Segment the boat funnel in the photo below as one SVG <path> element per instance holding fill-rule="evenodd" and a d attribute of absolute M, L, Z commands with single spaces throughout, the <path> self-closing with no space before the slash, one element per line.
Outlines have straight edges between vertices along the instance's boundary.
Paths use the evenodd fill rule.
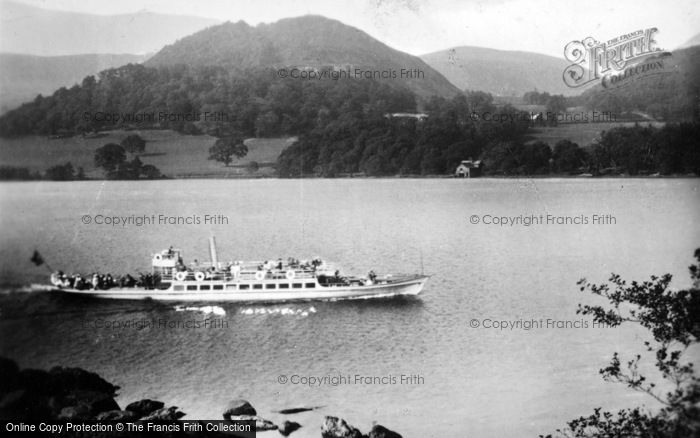
<path fill-rule="evenodd" d="M 218 269 L 219 267 L 217 253 L 215 239 L 212 235 L 209 239 L 209 245 L 210 255 L 212 266 L 216 267 Z"/>

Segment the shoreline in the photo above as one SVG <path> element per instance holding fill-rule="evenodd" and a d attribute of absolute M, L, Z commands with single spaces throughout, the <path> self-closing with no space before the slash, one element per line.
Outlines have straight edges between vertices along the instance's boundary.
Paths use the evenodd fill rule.
<path fill-rule="evenodd" d="M 79 368 L 55 366 L 48 371 L 28 368 L 20 369 L 14 360 L 0 355 L 0 372 L 4 378 L 0 385 L 0 420 L 8 424 L 14 424 L 25 429 L 14 431 L 28 431 L 31 425 L 48 422 L 55 424 L 91 424 L 106 427 L 112 425 L 136 424 L 147 425 L 148 431 L 142 429 L 129 436 L 152 436 L 217 437 L 250 436 L 258 432 L 277 431 L 285 438 L 301 428 L 311 429 L 319 426 L 310 424 L 303 425 L 287 418 L 295 414 L 323 409 L 324 406 L 293 407 L 266 413 L 284 415 L 285 420 L 277 424 L 259 415 L 257 410 L 246 400 L 237 397 L 228 402 L 218 420 L 184 419 L 187 415 L 176 406 L 169 406 L 161 401 L 145 398 L 129 403 L 123 409 L 116 401 L 120 387 L 109 382 L 96 373 Z M 321 438 L 403 438 L 399 434 L 374 422 L 367 435 L 350 425 L 342 418 L 324 414 L 321 428 Z M 230 432 L 202 430 L 202 423 L 217 423 L 221 429 L 245 424 L 254 430 L 241 435 L 231 435 Z M 85 431 L 70 432 L 66 427 L 64 436 L 73 437 L 95 436 L 104 437 L 115 436 L 113 431 L 96 428 Z M 184 422 L 201 425 L 189 431 L 183 428 L 173 429 Z M 156 427 L 155 431 L 150 430 L 151 425 Z M 117 435 L 122 430 L 117 426 Z"/>
<path fill-rule="evenodd" d="M 195 180 L 216 180 L 220 181 L 233 180 L 394 180 L 409 179 L 466 180 L 507 180 L 540 179 L 593 180 L 618 179 L 633 180 L 638 179 L 642 180 L 655 179 L 698 179 L 700 175 L 688 174 L 659 175 L 571 175 L 555 174 L 557 175 L 491 175 L 469 178 L 456 177 L 451 175 L 406 175 L 384 176 L 348 176 L 328 177 L 306 176 L 292 177 L 262 176 L 240 176 L 222 177 L 218 175 L 197 175 L 159 178 L 155 179 L 118 179 L 88 178 L 68 180 L 28 179 L 0 179 L 0 183 L 15 182 L 37 182 L 56 183 L 79 182 L 97 182 L 132 181 L 137 182 L 160 181 Z"/>

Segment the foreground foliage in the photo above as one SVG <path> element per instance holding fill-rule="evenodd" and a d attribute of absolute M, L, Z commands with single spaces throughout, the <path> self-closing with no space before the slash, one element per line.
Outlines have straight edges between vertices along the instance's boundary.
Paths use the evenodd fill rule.
<path fill-rule="evenodd" d="M 613 273 L 608 284 L 594 285 L 583 280 L 579 282 L 582 290 L 607 299 L 611 307 L 580 305 L 577 314 L 591 315 L 596 322 L 614 327 L 624 323 L 636 323 L 649 330 L 653 340 L 644 342 L 645 352 L 653 354 L 655 366 L 666 383 L 670 383 L 671 389 L 665 393 L 640 372 L 639 365 L 642 358 L 641 354 L 623 362 L 616 351 L 609 365 L 599 371 L 606 381 L 621 383 L 634 390 L 647 394 L 663 406 L 655 413 L 640 407 L 626 409 L 613 413 L 597 408 L 592 414 L 569 421 L 566 429 L 556 431 L 559 436 L 580 438 L 597 437 L 689 437 L 700 435 L 700 379 L 695 373 L 693 364 L 683 355 L 693 348 L 696 355 L 700 331 L 700 248 L 694 252 L 698 263 L 689 267 L 693 286 L 687 290 L 674 291 L 669 289 L 672 275 L 666 274 L 640 283 L 636 281 L 629 283 Z"/>

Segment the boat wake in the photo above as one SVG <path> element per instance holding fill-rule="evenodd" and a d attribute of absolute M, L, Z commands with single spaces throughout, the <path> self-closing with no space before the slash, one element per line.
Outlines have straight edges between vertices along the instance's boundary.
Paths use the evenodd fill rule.
<path fill-rule="evenodd" d="M 222 307 L 216 306 L 203 306 L 199 307 L 193 306 L 185 306 L 179 305 L 174 307 L 175 310 L 179 312 L 185 311 L 189 311 L 200 312 L 206 314 L 212 314 L 221 316 L 226 315 L 225 311 Z"/>
<path fill-rule="evenodd" d="M 306 317 L 317 312 L 316 308 L 313 305 L 307 308 L 291 307 L 248 307 L 240 309 L 240 314 L 245 315 L 280 315 L 289 316 Z"/>
<path fill-rule="evenodd" d="M 24 293 L 48 292 L 56 288 L 39 284 L 31 284 L 29 285 L 4 285 L 0 286 L 0 294 L 7 295 L 7 294 Z"/>

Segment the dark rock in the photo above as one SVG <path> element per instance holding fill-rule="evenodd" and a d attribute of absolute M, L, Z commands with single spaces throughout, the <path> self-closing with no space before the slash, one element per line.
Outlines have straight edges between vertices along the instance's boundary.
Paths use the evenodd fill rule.
<path fill-rule="evenodd" d="M 66 392 L 77 390 L 82 390 L 100 392 L 114 396 L 119 387 L 108 382 L 95 373 L 84 370 L 80 368 L 72 368 L 54 367 L 48 373 L 52 382 L 52 386 L 59 391 Z"/>
<path fill-rule="evenodd" d="M 22 389 L 21 389 L 4 394 L 0 399 L 0 418 L 13 421 L 32 420 L 44 420 L 52 417 L 52 411 L 48 404 L 48 399 L 46 396 Z"/>
<path fill-rule="evenodd" d="M 248 401 L 240 399 L 236 399 L 228 403 L 227 407 L 223 414 L 223 418 L 229 420 L 231 416 L 249 415 L 252 416 L 258 415 L 256 411 Z"/>
<path fill-rule="evenodd" d="M 59 419 L 68 420 L 80 420 L 93 419 L 100 413 L 110 411 L 119 411 L 120 409 L 114 398 L 117 386 L 113 385 L 94 373 L 78 368 L 69 368 L 55 367 L 49 371 L 30 369 L 19 370 L 16 364 L 11 359 L 0 358 L 0 373 L 3 377 L 0 387 L 0 417 L 16 420 L 41 420 L 46 421 Z M 8 377 L 12 382 L 6 382 Z"/>
<path fill-rule="evenodd" d="M 19 366 L 12 360 L 4 357 L 0 357 L 0 376 L 3 376 L 0 380 L 0 393 L 6 393 L 19 388 L 20 387 Z"/>
<path fill-rule="evenodd" d="M 58 420 L 68 421 L 83 420 L 87 420 L 91 419 L 90 411 L 88 407 L 84 405 L 80 405 L 76 406 L 71 406 L 63 408 L 58 416 Z"/>
<path fill-rule="evenodd" d="M 110 396 L 114 396 L 118 387 L 109 383 L 98 375 L 78 368 L 70 368 L 54 367 L 49 373 L 43 370 L 29 369 L 25 369 L 19 372 L 19 382 L 22 387 L 38 394 L 43 394 L 52 396 L 57 395 L 63 395 L 76 390 L 93 391 L 107 394 Z"/>
<path fill-rule="evenodd" d="M 173 407 L 159 409 L 151 413 L 147 416 L 140 418 L 141 421 L 174 421 L 179 419 L 185 416 L 186 414 L 178 410 L 177 406 L 171 406 Z"/>
<path fill-rule="evenodd" d="M 310 411 L 318 409 L 324 406 L 315 406 L 313 407 L 308 407 L 294 408 L 284 409 L 277 411 L 278 413 L 287 415 Z"/>
<path fill-rule="evenodd" d="M 361 432 L 353 427 L 347 424 L 345 420 L 330 416 L 326 416 L 322 428 L 322 438 L 362 438 Z"/>
<path fill-rule="evenodd" d="M 63 396 L 52 396 L 48 398 L 48 405 L 51 411 L 52 417 L 57 418 L 64 407 L 67 407 L 64 400 Z"/>
<path fill-rule="evenodd" d="M 278 426 L 271 421 L 254 415 L 238 415 L 236 416 L 231 416 L 229 421 L 254 421 L 255 423 L 256 431 L 262 431 L 277 430 Z"/>
<path fill-rule="evenodd" d="M 375 425 L 372 429 L 369 434 L 369 438 L 401 438 L 403 437 L 399 434 L 384 427 L 380 425 Z"/>
<path fill-rule="evenodd" d="M 125 409 L 132 412 L 136 413 L 140 417 L 146 416 L 153 412 L 158 410 L 164 407 L 164 402 L 156 401 L 148 399 L 144 399 L 139 401 L 134 402 L 127 405 Z"/>
<path fill-rule="evenodd" d="M 63 401 L 65 406 L 76 406 L 83 405 L 87 407 L 91 415 L 96 415 L 103 412 L 121 409 L 111 395 L 104 393 L 95 391 L 83 390 L 76 390 L 66 395 Z"/>
<path fill-rule="evenodd" d="M 140 416 L 134 412 L 127 410 L 115 410 L 103 412 L 97 415 L 96 420 L 99 421 L 113 421 L 128 422 L 137 420 Z"/>
<path fill-rule="evenodd" d="M 279 426 L 279 431 L 283 436 L 287 436 L 302 427 L 299 423 L 287 421 L 284 421 L 280 427 Z"/>

